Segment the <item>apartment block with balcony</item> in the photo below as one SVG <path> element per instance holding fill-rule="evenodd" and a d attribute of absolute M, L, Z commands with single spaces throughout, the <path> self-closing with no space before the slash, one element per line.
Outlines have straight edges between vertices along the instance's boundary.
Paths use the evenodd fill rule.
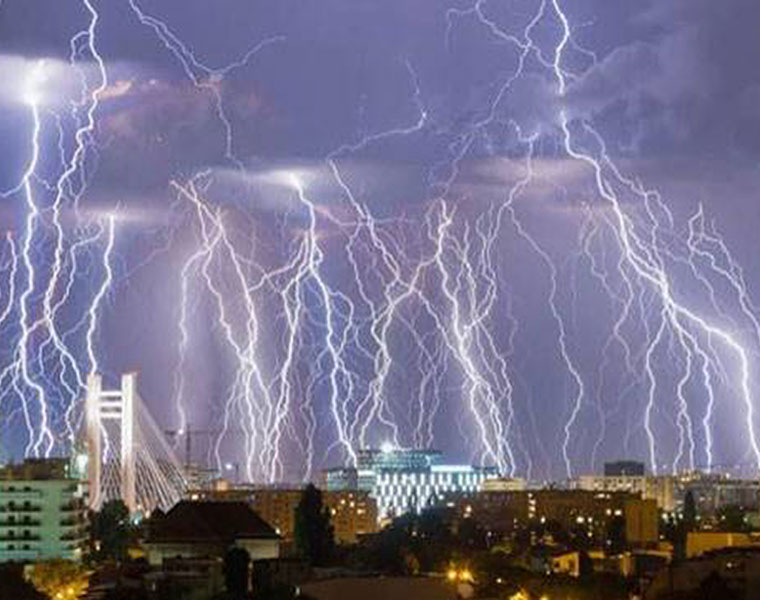
<path fill-rule="evenodd" d="M 80 560 L 87 537 L 86 503 L 87 497 L 87 486 L 67 459 L 55 458 L 51 459 L 27 459 L 22 464 L 0 467 L 0 562 L 26 562 L 58 558 Z"/>

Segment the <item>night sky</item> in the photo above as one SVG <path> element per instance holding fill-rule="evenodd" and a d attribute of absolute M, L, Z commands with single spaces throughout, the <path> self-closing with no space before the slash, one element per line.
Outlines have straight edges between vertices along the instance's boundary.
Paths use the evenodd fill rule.
<path fill-rule="evenodd" d="M 760 318 L 753 299 L 760 297 L 760 70 L 760 5 L 751 0 L 624 0 L 386 1 L 6 0 L 0 2 L 0 345 L 0 409 L 4 458 L 65 452 L 81 420 L 83 381 L 96 370 L 114 387 L 122 372 L 138 370 L 142 400 L 161 430 L 199 429 L 194 459 L 215 466 L 237 462 L 245 479 L 299 481 L 347 460 L 362 446 L 436 447 L 452 462 L 496 464 L 504 473 L 541 480 L 598 471 L 605 459 L 632 458 L 660 473 L 699 467 L 754 474 L 760 462 Z"/>

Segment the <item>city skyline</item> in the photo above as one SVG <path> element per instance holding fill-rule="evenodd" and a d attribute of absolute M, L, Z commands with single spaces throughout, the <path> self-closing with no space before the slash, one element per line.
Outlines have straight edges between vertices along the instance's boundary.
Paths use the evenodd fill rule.
<path fill-rule="evenodd" d="M 41 7 L 19 0 L 0 1 L 0 279 L 0 407 L 3 460 L 66 454 L 82 441 L 87 378 L 102 373 L 107 390 L 134 371 L 144 419 L 174 443 L 181 461 L 190 430 L 193 459 L 222 471 L 235 464 L 242 482 L 314 481 L 324 468 L 355 463 L 362 448 L 440 449 L 451 463 L 493 466 L 501 475 L 553 481 L 600 471 L 604 463 L 625 458 L 643 462 L 650 474 L 717 469 L 756 477 L 760 468 L 760 322 L 756 308 L 760 263 L 755 230 L 760 220 L 758 148 L 760 78 L 741 63 L 760 49 L 752 28 L 760 11 L 750 0 L 733 0 L 723 9 L 706 0 L 632 3 L 617 0 L 412 3 L 408 2 L 228 3 L 223 9 L 198 0 L 179 3 L 82 1 Z"/>

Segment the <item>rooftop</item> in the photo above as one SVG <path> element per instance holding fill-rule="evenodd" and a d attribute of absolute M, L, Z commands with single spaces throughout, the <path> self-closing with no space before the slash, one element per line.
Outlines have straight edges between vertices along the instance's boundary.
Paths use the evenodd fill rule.
<path fill-rule="evenodd" d="M 62 480 L 71 478 L 69 469 L 70 461 L 68 458 L 26 458 L 22 464 L 11 464 L 0 467 L 0 481 L 29 481 L 52 480 Z"/>
<path fill-rule="evenodd" d="M 159 516 L 150 522 L 148 542 L 213 542 L 229 544 L 238 539 L 279 539 L 277 533 L 254 511 L 245 502 L 223 501 L 185 501 L 178 502 L 165 516 Z"/>

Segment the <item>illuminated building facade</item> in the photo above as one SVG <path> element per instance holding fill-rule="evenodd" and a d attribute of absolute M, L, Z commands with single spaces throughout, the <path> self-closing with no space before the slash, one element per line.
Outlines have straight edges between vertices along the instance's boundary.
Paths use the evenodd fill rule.
<path fill-rule="evenodd" d="M 648 476 L 628 475 L 589 475 L 579 477 L 571 482 L 571 489 L 604 492 L 629 492 L 635 494 L 640 494 L 642 498 L 655 500 L 660 509 L 667 512 L 679 510 L 687 492 L 691 491 L 695 500 L 698 514 L 704 517 L 713 515 L 722 508 L 729 506 L 737 506 L 749 511 L 756 511 L 760 506 L 760 484 L 759 480 L 734 479 L 721 474 L 711 474 L 696 472 L 690 472 L 677 475 Z"/>
<path fill-rule="evenodd" d="M 355 543 L 360 536 L 375 532 L 377 528 L 377 503 L 368 493 L 354 490 L 322 491 L 322 502 L 329 510 L 336 542 L 342 544 Z M 298 488 L 285 489 L 275 488 L 261 488 L 253 491 L 251 495 L 251 502 L 254 510 L 287 541 L 293 539 L 295 527 L 295 512 L 302 495 L 302 489 Z"/>
<path fill-rule="evenodd" d="M 212 490 L 195 490 L 188 493 L 190 501 L 245 502 L 287 542 L 293 541 L 295 526 L 295 513 L 304 489 L 297 487 L 231 487 L 220 486 Z M 349 544 L 356 543 L 361 536 L 376 532 L 378 519 L 376 502 L 368 493 L 356 490 L 342 490 L 326 491 L 322 490 L 322 503 L 329 510 L 336 543 Z"/>
<path fill-rule="evenodd" d="M 63 458 L 46 459 L 28 459 L 19 465 L 10 465 L 0 469 L 0 562 L 59 559 L 80 560 L 87 537 L 87 484 L 76 465 Z"/>
<path fill-rule="evenodd" d="M 533 525 L 556 523 L 566 531 L 585 531 L 590 540 L 602 547 L 606 542 L 611 521 L 616 517 L 625 521 L 625 541 L 633 547 L 654 547 L 658 541 L 659 526 L 657 504 L 652 500 L 643 500 L 639 496 L 625 492 L 592 492 L 580 490 L 530 490 L 525 491 L 503 491 L 481 492 L 473 496 L 449 495 L 446 499 L 448 505 L 455 508 L 461 518 L 473 518 L 481 525 L 495 534 L 508 535 Z"/>
<path fill-rule="evenodd" d="M 626 492 L 639 495 L 644 499 L 654 500 L 659 508 L 667 512 L 675 511 L 676 505 L 676 478 L 672 476 L 613 475 L 609 476 L 585 475 L 573 480 L 570 485 L 572 489 L 586 491 L 614 493 L 619 492 Z"/>
<path fill-rule="evenodd" d="M 327 491 L 348 490 L 355 489 L 369 493 L 376 499 L 379 519 L 391 518 L 412 510 L 417 511 L 437 503 L 445 494 L 455 492 L 475 494 L 486 480 L 498 477 L 496 467 L 483 467 L 464 465 L 447 465 L 441 463 L 442 453 L 432 450 L 408 450 L 385 446 L 381 449 L 369 449 L 358 452 L 357 468 L 345 467 L 324 471 Z"/>

